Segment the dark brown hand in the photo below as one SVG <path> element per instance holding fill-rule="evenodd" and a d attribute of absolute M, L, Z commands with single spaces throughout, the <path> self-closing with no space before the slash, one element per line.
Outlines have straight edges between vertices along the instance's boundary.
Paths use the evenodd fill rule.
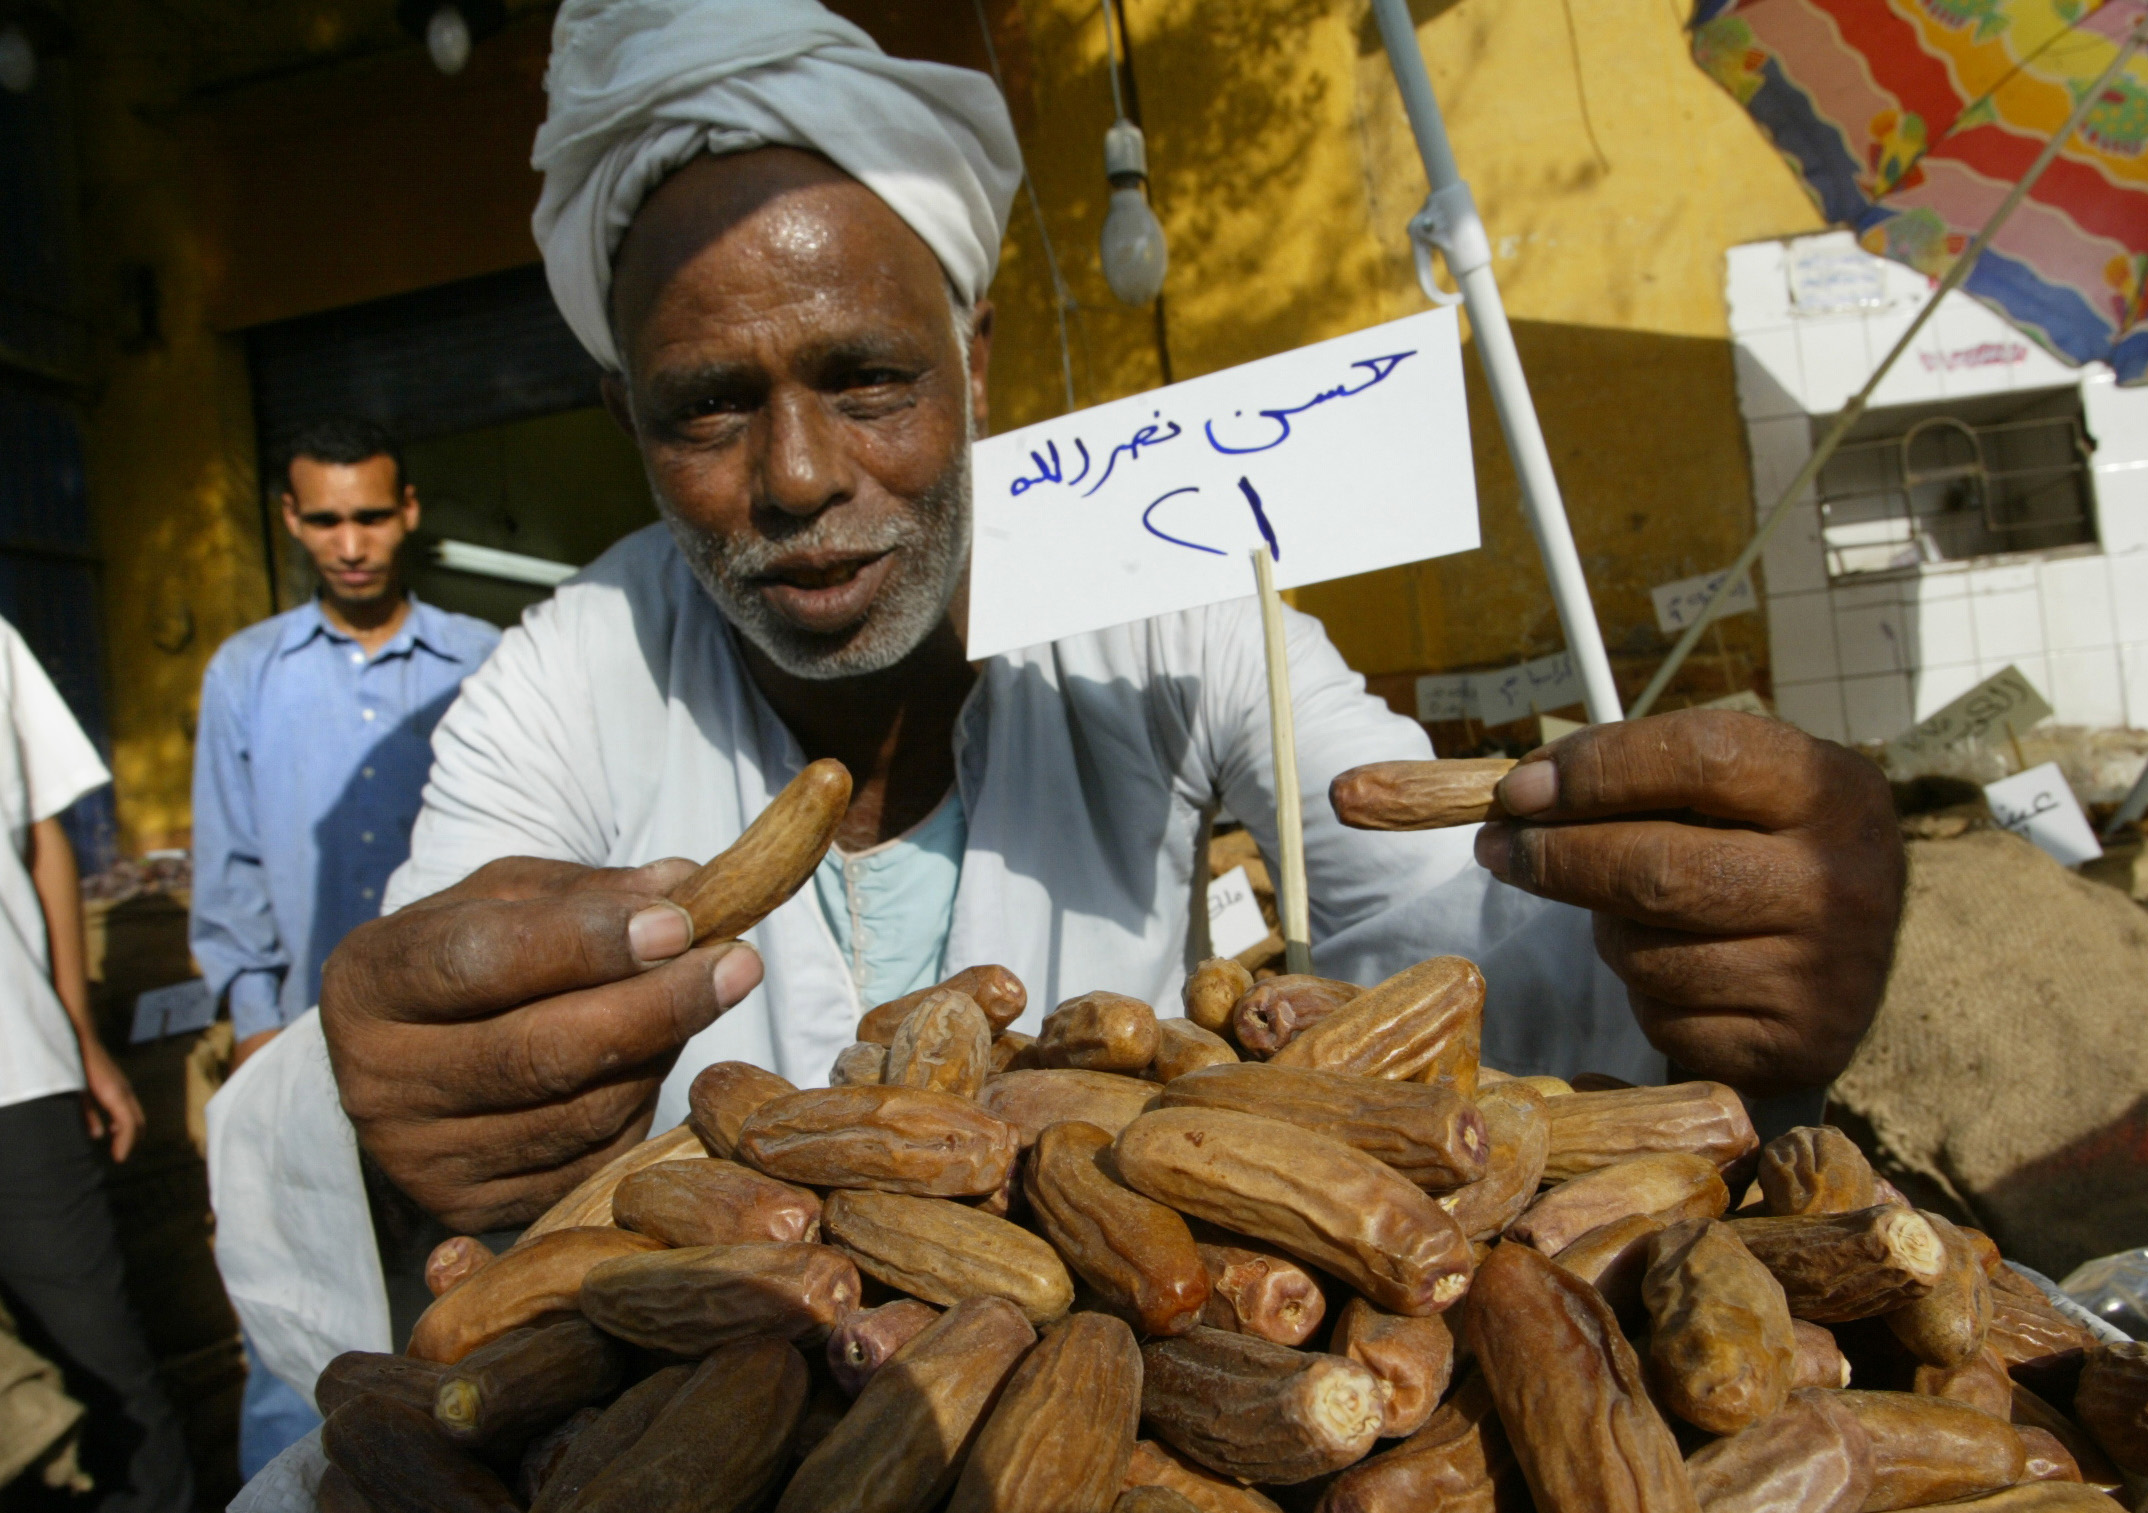
<path fill-rule="evenodd" d="M 731 941 L 692 947 L 690 918 L 664 896 L 694 872 L 692 863 L 674 859 L 627 871 L 512 857 L 486 866 L 456 887 L 358 928 L 333 953 L 324 967 L 321 1014 L 342 1102 L 367 1152 L 397 1186 L 453 1230 L 476 1233 L 528 1222 L 602 1162 L 646 1135 L 662 1081 L 686 1042 L 759 984 L 762 963 L 750 947 Z"/>
<path fill-rule="evenodd" d="M 1682 1067 L 1759 1097 L 1827 1083 L 1846 1066 L 1880 1002 L 1892 960 L 1906 865 L 1886 781 L 1873 764 L 1841 746 L 1808 737 L 1788 725 L 1736 712 L 1691 710 L 1629 722 L 1588 727 L 1530 755 L 1497 788 L 1502 807 L 1522 819 L 1486 824 L 1477 837 L 1477 859 L 1502 880 L 1533 893 L 1592 909 L 1598 952 L 1627 985 L 1633 1009 L 1652 1043 Z"/>

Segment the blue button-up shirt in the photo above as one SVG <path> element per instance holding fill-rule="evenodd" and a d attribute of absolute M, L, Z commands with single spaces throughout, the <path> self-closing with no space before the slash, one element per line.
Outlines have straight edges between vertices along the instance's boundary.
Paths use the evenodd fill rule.
<path fill-rule="evenodd" d="M 329 625 L 314 602 L 250 627 L 224 643 L 210 663 L 203 684 L 193 784 L 194 855 L 190 943 L 213 995 L 227 995 L 237 1037 L 287 1024 L 318 1000 L 322 961 L 349 930 L 377 914 L 388 875 L 405 860 L 430 763 L 432 731 L 460 688 L 499 642 L 499 632 L 487 622 L 433 608 L 413 598 L 398 634 L 373 655 Z"/>

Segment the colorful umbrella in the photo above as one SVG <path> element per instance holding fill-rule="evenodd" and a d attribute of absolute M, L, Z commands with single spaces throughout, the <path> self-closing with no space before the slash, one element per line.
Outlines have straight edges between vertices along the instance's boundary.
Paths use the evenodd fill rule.
<path fill-rule="evenodd" d="M 2148 99 L 2140 57 L 2148 41 L 2148 0 L 1935 0 L 1700 0 L 1695 22 L 1697 57 L 1740 98 L 1803 172 L 1824 210 L 1856 228 L 1865 246 L 1934 275 L 1934 289 L 1856 394 L 1845 403 L 1631 708 L 1633 719 L 1648 713 L 1728 596 L 1864 412 L 1886 376 L 1953 289 L 1965 287 L 2065 358 L 2108 361 L 2123 383 L 2148 379 L 2148 333 L 2140 329 L 2148 230 L 2148 173 L 2142 170 Z M 2032 107 L 2065 108 L 2043 136 L 2017 123 Z M 2103 256 L 2101 290 L 2087 272 Z M 1799 60 L 1799 83 L 1783 66 L 1789 56 Z M 1861 134 L 1840 123 L 1864 119 Z"/>
<path fill-rule="evenodd" d="M 2146 0 L 1699 0 L 1693 22 L 1695 60 L 1740 101 L 1795 165 L 1826 217 L 1855 231 L 1864 247 L 1937 278 L 1945 273 L 2113 61 L 2118 49 L 2148 13 Z M 2111 79 L 2024 202 L 1997 232 L 1961 285 L 2063 358 L 2110 363 L 2122 383 L 2148 382 L 2148 54 L 2137 51 Z"/>

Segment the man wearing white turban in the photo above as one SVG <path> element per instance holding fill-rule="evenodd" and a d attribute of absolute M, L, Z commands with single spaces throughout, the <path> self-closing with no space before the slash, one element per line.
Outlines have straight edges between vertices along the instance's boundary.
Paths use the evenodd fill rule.
<path fill-rule="evenodd" d="M 328 963 L 322 1005 L 245 1066 L 212 1107 L 212 1157 L 226 1286 L 271 1367 L 304 1391 L 336 1350 L 398 1345 L 364 1196 L 467 1233 L 522 1226 L 601 1162 L 681 1116 L 692 1073 L 730 1057 L 819 1084 L 865 1007 L 973 963 L 1006 963 L 1029 987 L 1027 1025 L 1070 994 L 1102 987 L 1168 1003 L 1188 969 L 1203 838 L 1218 807 L 1244 820 L 1271 855 L 1274 807 L 1257 614 L 1241 601 L 969 663 L 963 651 L 970 439 L 987 418 L 991 272 L 1019 162 L 1003 104 L 983 78 L 889 57 L 810 0 L 566 0 L 556 20 L 537 232 L 561 310 L 607 371 L 606 400 L 639 445 L 665 523 L 631 536 L 524 618 L 441 723 L 423 812 L 380 919 L 356 931 Z M 1440 951 L 1477 959 L 1490 984 L 1484 1055 L 1506 1069 L 1661 1077 L 1665 1059 L 1760 1095 L 1825 1083 L 1847 1060 L 1885 981 L 1903 874 L 1887 793 L 1868 763 L 1769 721 L 1696 711 L 1580 733 L 1506 780 L 1509 822 L 1470 831 L 1380 836 L 1341 828 L 1318 797 L 1336 772 L 1367 760 L 1430 757 L 1423 730 L 1368 696 L 1309 618 L 1290 619 L 1317 964 L 1327 974 L 1368 982 Z M 726 848 L 808 759 L 849 765 L 857 797 L 819 874 L 738 943 L 692 947 L 683 911 L 663 899 L 690 863 Z"/>
<path fill-rule="evenodd" d="M 622 369 L 608 314 L 613 257 L 638 207 L 656 185 L 692 158 L 784 145 L 812 150 L 867 187 L 906 221 L 935 255 L 964 305 L 983 299 L 997 264 L 1007 213 L 1022 173 L 1018 144 L 1003 101 L 991 80 L 968 70 L 889 57 L 858 27 L 827 12 L 814 0 L 612 0 L 569 2 L 558 15 L 547 85 L 551 109 L 534 145 L 533 166 L 547 176 L 533 224 L 555 297 L 570 327 L 606 370 Z"/>

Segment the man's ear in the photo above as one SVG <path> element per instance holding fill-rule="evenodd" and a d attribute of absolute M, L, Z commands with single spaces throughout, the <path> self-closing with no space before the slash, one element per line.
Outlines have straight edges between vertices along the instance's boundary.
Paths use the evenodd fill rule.
<path fill-rule="evenodd" d="M 402 490 L 402 509 L 403 521 L 406 532 L 415 532 L 419 527 L 421 519 L 421 504 L 415 484 L 405 483 Z"/>
<path fill-rule="evenodd" d="M 974 305 L 968 356 L 975 433 L 980 437 L 990 434 L 988 383 L 994 321 L 994 308 L 989 300 L 981 299 Z"/>
<path fill-rule="evenodd" d="M 280 496 L 280 502 L 282 517 L 287 530 L 294 539 L 301 539 L 301 527 L 296 498 L 287 488 Z"/>
<path fill-rule="evenodd" d="M 632 413 L 631 402 L 622 376 L 608 371 L 600 377 L 600 391 L 604 406 L 614 421 L 629 438 L 639 441 Z"/>

